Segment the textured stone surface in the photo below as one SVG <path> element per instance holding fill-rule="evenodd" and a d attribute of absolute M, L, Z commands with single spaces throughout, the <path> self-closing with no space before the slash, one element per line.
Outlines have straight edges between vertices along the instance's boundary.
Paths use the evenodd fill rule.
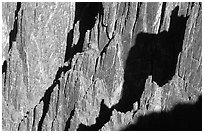
<path fill-rule="evenodd" d="M 199 100 L 202 95 L 202 57 L 201 53 L 202 43 L 202 8 L 201 3 L 165 3 L 161 2 L 149 3 L 98 3 L 50 3 L 2 3 L 2 57 L 3 61 L 2 66 L 2 130 L 43 130 L 47 131 L 76 130 L 174 130 L 201 130 L 201 105 Z M 183 103 L 187 105 L 183 108 L 178 106 Z M 191 123 L 195 123 L 198 125 L 193 127 Z M 182 112 L 182 116 L 177 115 Z"/>

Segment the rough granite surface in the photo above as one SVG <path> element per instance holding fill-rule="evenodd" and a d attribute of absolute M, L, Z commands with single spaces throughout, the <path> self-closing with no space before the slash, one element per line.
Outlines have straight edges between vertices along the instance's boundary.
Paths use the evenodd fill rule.
<path fill-rule="evenodd" d="M 62 3 L 58 2 L 40 3 L 23 3 L 3 2 L 2 7 L 2 125 L 2 130 L 11 131 L 24 130 L 28 131 L 35 130 L 51 131 L 96 130 L 124 130 L 130 125 L 140 121 L 140 117 L 154 113 L 167 112 L 172 110 L 179 104 L 195 104 L 202 95 L 202 7 L 201 3 L 194 2 L 188 3 L 182 3 L 178 2 L 174 3 L 157 2 L 151 3 L 140 2 L 130 3 L 111 2 L 105 3 L 76 3 L 72 2 Z M 192 112 L 186 117 L 192 118 L 189 116 L 201 112 Z M 200 124 L 201 120 L 196 120 L 191 122 Z M 158 125 L 154 125 L 154 129 L 159 130 Z M 200 127 L 193 130 L 201 130 Z M 185 124 L 186 118 L 183 121 Z"/>

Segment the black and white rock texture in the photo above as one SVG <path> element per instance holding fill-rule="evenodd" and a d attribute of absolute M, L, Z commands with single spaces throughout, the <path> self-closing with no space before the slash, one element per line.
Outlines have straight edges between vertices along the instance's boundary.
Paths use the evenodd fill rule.
<path fill-rule="evenodd" d="M 102 3 L 98 2 L 94 3 L 57 3 L 53 2 L 45 3 L 7 3 L 2 3 L 2 124 L 2 130 L 11 131 L 21 130 L 32 131 L 51 131 L 96 130 L 202 130 L 202 57 L 201 53 L 202 43 L 202 3 L 193 2 L 189 3 L 167 3 L 163 2 L 147 3 L 109 3 Z"/>

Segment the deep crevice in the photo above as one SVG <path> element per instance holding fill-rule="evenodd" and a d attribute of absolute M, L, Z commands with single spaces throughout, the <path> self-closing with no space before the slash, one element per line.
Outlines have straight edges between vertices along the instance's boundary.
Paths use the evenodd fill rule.
<path fill-rule="evenodd" d="M 85 35 L 87 31 L 87 30 L 91 30 L 94 27 L 96 20 L 97 15 L 101 16 L 101 15 L 103 11 L 103 7 L 101 2 L 91 2 L 89 3 L 90 2 L 86 3 L 86 7 L 83 10 L 83 12 L 80 17 L 81 17 L 79 23 L 79 30 L 80 34 L 78 42 L 76 45 L 74 45 L 73 49 L 74 53 L 81 52 L 82 52 L 83 48 L 84 38 L 85 40 Z M 78 8 L 77 7 L 80 7 L 84 5 L 84 3 L 76 3 L 76 12 L 82 9 Z"/>
<path fill-rule="evenodd" d="M 20 126 L 22 121 L 20 121 L 20 123 L 18 125 L 17 131 L 21 130 L 20 129 Z"/>
<path fill-rule="evenodd" d="M 21 6 L 21 2 L 17 2 L 17 6 L 15 12 L 15 19 L 13 27 L 14 28 L 10 31 L 9 36 L 9 47 L 8 51 L 10 51 L 12 47 L 13 42 L 16 41 L 16 38 L 18 30 L 18 13 L 20 10 Z"/>
<path fill-rule="evenodd" d="M 65 61 L 64 62 L 68 61 L 68 60 L 73 58 L 73 57 L 76 53 L 84 51 L 83 50 L 83 45 L 85 37 L 87 30 L 91 30 L 94 27 L 97 15 L 99 14 L 99 18 L 101 18 L 103 14 L 103 7 L 101 2 L 77 2 L 76 5 L 75 15 L 74 26 L 78 20 L 79 22 L 79 33 L 80 33 L 78 42 L 72 46 L 73 40 L 74 32 L 73 28 L 72 31 L 71 29 L 67 36 L 67 45 L 66 50 Z"/>
<path fill-rule="evenodd" d="M 70 59 L 72 58 L 73 52 L 72 54 L 73 50 L 72 52 L 72 46 L 73 40 L 74 34 L 73 36 L 74 30 L 72 29 L 68 32 L 67 36 L 67 40 L 66 45 L 67 43 L 66 47 L 65 56 L 64 62 L 66 62 Z"/>
<path fill-rule="evenodd" d="M 60 79 L 63 73 L 65 73 L 69 70 L 70 64 L 69 66 L 65 66 L 59 67 L 57 72 L 55 76 L 55 79 L 53 80 L 53 84 L 46 90 L 44 96 L 41 98 L 39 104 L 42 100 L 44 104 L 43 107 L 43 113 L 40 120 L 38 124 L 38 131 L 41 131 L 42 129 L 42 125 L 46 115 L 49 109 L 49 107 L 51 95 L 53 91 L 53 90 L 56 86 L 57 84 L 59 87 L 58 89 L 60 89 L 60 83 Z"/>
<path fill-rule="evenodd" d="M 2 78 L 3 82 L 2 87 L 3 91 L 2 89 L 2 94 L 4 94 L 6 88 L 7 74 L 7 68 L 8 70 L 7 62 L 8 64 L 7 60 L 4 60 L 2 67 Z M 4 78 L 3 76 L 4 73 Z"/>
<path fill-rule="evenodd" d="M 4 60 L 2 67 L 2 75 L 4 72 L 6 77 L 7 67 L 7 60 Z"/>
<path fill-rule="evenodd" d="M 36 130 L 34 129 L 35 125 L 36 113 L 36 109 L 37 105 L 36 105 L 33 110 L 33 120 L 32 127 L 32 131 Z"/>
<path fill-rule="evenodd" d="M 70 115 L 67 121 L 66 122 L 65 128 L 64 131 L 68 131 L 70 129 L 71 121 L 71 120 L 74 115 L 75 109 L 75 104 L 74 107 L 70 114 Z"/>
<path fill-rule="evenodd" d="M 191 7 L 191 11 L 193 9 L 195 2 L 192 2 Z"/>
<path fill-rule="evenodd" d="M 163 2 L 161 11 L 161 15 L 159 28 L 158 32 L 160 32 L 161 28 L 161 27 L 163 23 L 165 12 L 166 6 L 166 2 Z"/>
<path fill-rule="evenodd" d="M 136 20 L 137 21 L 139 17 L 140 12 L 140 8 L 142 4 L 141 2 L 138 2 L 137 7 Z"/>
<path fill-rule="evenodd" d="M 57 93 L 58 91 L 57 96 L 56 109 L 56 113 L 55 111 L 56 115 L 55 114 L 54 118 L 52 121 L 52 125 L 51 123 L 52 127 L 51 125 L 51 130 L 53 130 L 53 125 L 55 121 L 55 120 L 57 117 L 59 104 L 59 100 L 60 90 L 60 82 L 58 86 L 58 90 Z"/>
<path fill-rule="evenodd" d="M 42 130 L 42 126 L 46 115 L 49 109 L 49 107 L 51 95 L 53 91 L 53 90 L 57 84 L 60 84 L 56 82 L 54 82 L 46 91 L 43 97 L 41 98 L 40 103 L 42 100 L 44 104 L 43 105 L 43 112 L 40 120 L 38 124 L 38 131 L 41 131 Z"/>

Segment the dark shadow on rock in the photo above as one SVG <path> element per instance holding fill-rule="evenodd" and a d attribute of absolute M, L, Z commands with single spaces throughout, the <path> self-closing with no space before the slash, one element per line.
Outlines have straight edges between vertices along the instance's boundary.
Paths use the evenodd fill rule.
<path fill-rule="evenodd" d="M 9 35 L 9 50 L 7 51 L 10 51 L 12 47 L 13 42 L 16 41 L 16 38 L 18 30 L 18 14 L 21 8 L 21 2 L 17 2 L 17 6 L 15 12 L 15 18 L 13 28 L 10 32 Z"/>
<path fill-rule="evenodd" d="M 67 36 L 67 43 L 65 56 L 65 60 L 64 62 L 68 61 L 68 60 L 73 58 L 74 55 L 78 52 L 82 52 L 84 43 L 85 35 L 87 31 L 87 30 L 91 30 L 94 27 L 97 15 L 98 15 L 98 13 L 100 18 L 103 14 L 103 7 L 101 2 L 77 2 L 76 5 L 75 15 L 74 26 L 78 20 L 79 22 L 79 32 L 80 34 L 78 42 L 72 46 L 74 34 L 73 28 L 72 31 L 71 29 Z"/>
<path fill-rule="evenodd" d="M 99 15 L 99 21 L 103 15 L 103 7 L 101 2 L 77 2 L 75 5 L 76 9 L 75 10 L 75 16 L 74 25 L 73 25 L 74 27 L 78 20 L 79 22 L 79 33 L 80 33 L 78 42 L 76 43 L 78 44 L 73 44 L 74 30 L 73 30 L 74 28 L 69 31 L 67 37 L 67 44 L 65 54 L 65 58 L 64 62 L 66 62 L 73 58 L 73 57 L 76 53 L 84 51 L 83 50 L 84 43 L 85 37 L 85 33 L 86 35 L 87 30 L 91 30 L 94 27 L 96 20 L 97 15 Z M 97 123 L 94 125 L 90 127 L 86 127 L 94 130 L 99 127 L 100 127 L 101 120 L 99 118 L 99 124 Z M 65 130 L 68 130 L 70 127 L 70 122 L 71 118 L 69 119 L 68 119 L 66 123 Z M 66 66 L 62 67 L 62 71 L 65 72 L 71 68 L 71 65 Z M 80 125 L 79 130 L 83 129 L 86 130 L 85 125 L 84 127 L 82 123 L 81 126 Z M 106 110 L 105 105 L 106 104 L 102 103 L 102 110 L 104 109 Z M 61 73 L 56 76 L 59 77 Z M 103 117 L 103 112 L 102 115 Z M 71 115 L 72 117 L 72 114 Z M 101 118 L 101 115 L 100 116 Z"/>
<path fill-rule="evenodd" d="M 186 26 L 186 24 L 188 17 L 178 16 L 178 11 L 179 7 L 176 7 L 172 12 L 170 23 L 169 31 L 164 31 L 157 34 L 152 34 L 140 32 L 137 36 L 135 41 L 135 45 L 131 49 L 127 58 L 125 66 L 124 75 L 124 81 L 122 93 L 122 96 L 118 104 L 114 105 L 114 108 L 119 111 L 124 112 L 130 111 L 133 109 L 133 105 L 137 100 L 139 105 L 140 99 L 145 88 L 145 82 L 148 76 L 152 74 L 152 80 L 156 82 L 158 86 L 162 86 L 172 79 L 172 78 L 175 73 L 176 66 L 179 53 L 182 51 L 182 47 Z"/>
<path fill-rule="evenodd" d="M 71 119 L 73 118 L 75 110 L 75 106 L 74 106 L 73 110 L 72 110 L 68 119 L 66 122 L 65 128 L 64 131 L 68 131 L 70 129 L 71 123 Z"/>
<path fill-rule="evenodd" d="M 73 55 L 73 51 L 72 47 L 73 39 L 74 35 L 73 34 L 74 30 L 72 29 L 68 32 L 67 36 L 66 45 L 65 57 L 64 62 L 66 62 L 70 59 L 71 59 Z"/>
<path fill-rule="evenodd" d="M 108 108 L 104 103 L 104 98 L 101 102 L 100 110 L 99 115 L 96 119 L 96 123 L 90 126 L 87 126 L 83 124 L 80 124 L 78 129 L 76 130 L 81 131 L 97 131 L 101 129 L 104 125 L 105 124 L 109 121 L 112 114 L 112 109 Z"/>
<path fill-rule="evenodd" d="M 7 67 L 8 63 L 7 60 L 4 60 L 2 67 L 2 80 L 3 84 L 2 85 L 2 90 L 3 88 L 2 94 L 4 94 L 4 90 L 6 86 L 7 74 L 8 65 Z M 4 78 L 3 76 L 4 73 Z"/>
<path fill-rule="evenodd" d="M 135 124 L 130 125 L 123 129 L 123 130 L 128 131 L 134 130 L 147 131 L 153 130 L 154 131 L 201 131 L 202 129 L 202 95 L 201 95 L 198 100 L 195 104 L 179 104 L 175 106 L 172 110 L 167 112 L 153 113 L 149 114 L 145 116 L 140 116 Z"/>
<path fill-rule="evenodd" d="M 3 61 L 2 70 L 2 75 L 4 72 L 6 77 L 7 67 L 7 60 L 5 60 Z"/>
<path fill-rule="evenodd" d="M 129 53 L 128 57 L 126 61 L 124 75 L 124 81 L 122 93 L 122 96 L 118 104 L 114 105 L 114 108 L 119 111 L 124 113 L 133 109 L 133 103 L 140 100 L 142 94 L 144 90 L 145 82 L 149 74 L 150 76 L 151 74 L 152 68 L 153 54 L 152 45 L 153 41 L 156 41 L 156 35 L 152 34 L 144 33 L 139 33 L 137 36 L 135 45 L 132 47 Z"/>
<path fill-rule="evenodd" d="M 137 101 L 139 102 L 145 87 L 145 82 L 148 76 L 152 74 L 152 79 L 160 86 L 162 86 L 172 79 L 172 78 L 175 73 L 176 66 L 179 53 L 182 51 L 182 47 L 186 25 L 188 17 L 178 16 L 178 6 L 172 12 L 170 25 L 168 33 L 167 30 L 157 34 L 151 34 L 142 32 L 138 34 L 135 41 L 135 45 L 130 49 L 128 57 L 126 61 L 124 73 L 124 82 L 123 87 L 122 96 L 118 103 L 109 109 L 102 101 L 99 116 L 96 120 L 96 124 L 89 126 L 84 125 L 80 123 L 78 130 L 87 130 L 91 131 L 92 130 L 96 131 L 100 129 L 109 121 L 112 114 L 112 110 L 115 109 L 118 111 L 126 113 L 127 111 L 131 111 L 133 108 L 133 104 Z M 80 32 L 80 37 L 85 35 L 84 28 L 81 27 Z M 157 120 L 157 114 L 152 116 L 154 118 Z M 86 26 L 86 20 L 82 25 Z M 166 117 L 164 118 L 163 117 L 160 119 L 166 119 Z M 186 108 L 187 110 L 190 108 Z"/>
<path fill-rule="evenodd" d="M 38 128 L 37 129 L 38 131 L 42 131 L 43 125 L 44 120 L 49 110 L 50 101 L 51 97 L 51 95 L 53 91 L 57 84 L 58 85 L 60 84 L 58 79 L 54 80 L 53 84 L 46 90 L 43 97 L 41 98 L 39 104 L 42 100 L 43 102 L 43 110 L 42 115 L 38 124 Z"/>
<path fill-rule="evenodd" d="M 76 52 L 82 52 L 84 40 L 85 39 L 85 35 L 87 31 L 87 30 L 91 30 L 94 27 L 96 20 L 97 15 L 101 16 L 101 14 L 103 11 L 103 7 L 101 2 L 90 2 L 85 5 L 86 7 L 84 8 L 82 13 L 80 17 L 81 17 L 79 23 L 79 29 L 80 35 L 77 45 L 76 44 L 74 49 L 76 54 Z M 81 4 L 83 7 L 84 3 L 82 2 L 80 3 L 76 3 L 76 7 L 80 6 Z M 76 11 L 77 13 L 77 8 Z"/>
<path fill-rule="evenodd" d="M 179 7 L 177 6 L 172 12 L 170 19 L 170 24 L 168 32 L 164 31 L 158 34 L 157 37 L 158 40 L 155 46 L 154 57 L 153 59 L 154 61 L 152 74 L 153 80 L 154 81 L 160 86 L 162 86 L 172 79 L 172 78 L 175 74 L 176 67 L 179 53 L 182 51 L 183 42 L 185 33 L 186 25 L 188 18 L 189 17 L 184 17 L 182 16 L 178 17 L 178 13 Z"/>

